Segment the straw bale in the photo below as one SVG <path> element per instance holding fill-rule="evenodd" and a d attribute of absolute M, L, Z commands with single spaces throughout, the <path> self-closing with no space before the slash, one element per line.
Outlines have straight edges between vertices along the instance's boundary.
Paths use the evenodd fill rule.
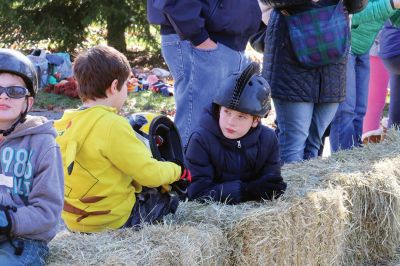
<path fill-rule="evenodd" d="M 327 159 L 319 159 L 285 166 L 282 173 L 289 184 L 286 196 L 290 198 L 300 197 L 312 189 L 334 186 L 342 187 L 345 192 L 345 206 L 349 212 L 345 240 L 345 250 L 342 260 L 344 265 L 370 264 L 393 257 L 396 249 L 400 242 L 399 218 L 400 206 L 400 188 L 399 184 L 400 178 L 399 170 L 400 164 L 400 137 L 398 132 L 390 131 L 387 141 L 381 144 L 371 145 L 349 151 L 338 152 Z"/>
<path fill-rule="evenodd" d="M 195 224 L 214 224 L 225 231 L 230 246 L 227 250 L 232 250 L 230 265 L 338 265 L 343 249 L 343 244 L 346 213 L 343 202 L 343 192 L 339 189 L 330 189 L 308 193 L 306 197 L 297 198 L 292 201 L 280 201 L 260 203 L 249 203 L 233 206 L 222 204 L 204 204 L 188 202 L 183 204 L 175 217 L 176 223 Z"/>
<path fill-rule="evenodd" d="M 155 225 L 145 226 L 142 230 L 138 231 L 131 229 L 123 229 L 101 233 L 89 234 L 82 234 L 65 231 L 58 233 L 55 239 L 49 243 L 50 251 L 50 256 L 47 262 L 50 265 L 162 265 L 223 265 L 227 259 L 227 241 L 222 231 L 215 227 L 210 225 L 206 227 L 202 226 L 195 227 L 189 226 L 183 226 L 163 225 Z"/>
<path fill-rule="evenodd" d="M 203 204 L 196 202 L 186 202 L 181 204 L 176 214 L 167 216 L 162 225 L 146 226 L 140 231 L 126 229 L 97 234 L 82 235 L 63 231 L 50 243 L 51 255 L 48 262 L 53 265 L 191 265 L 369 265 L 389 261 L 396 258 L 396 249 L 400 243 L 400 135 L 394 131 L 390 131 L 385 142 L 349 151 L 339 152 L 328 158 L 312 160 L 296 164 L 285 165 L 281 172 L 288 184 L 288 189 L 282 199 L 272 202 L 248 203 L 237 205 L 230 205 L 215 203 Z"/>
<path fill-rule="evenodd" d="M 343 246 L 344 232 L 346 217 L 346 212 L 343 203 L 343 193 L 339 190 L 324 190 L 326 191 L 311 192 L 304 198 L 295 199 L 289 206 L 282 205 L 274 210 L 265 209 L 260 212 L 255 212 L 237 223 L 228 235 L 228 241 L 234 241 L 235 253 L 233 257 L 233 265 L 339 265 Z"/>

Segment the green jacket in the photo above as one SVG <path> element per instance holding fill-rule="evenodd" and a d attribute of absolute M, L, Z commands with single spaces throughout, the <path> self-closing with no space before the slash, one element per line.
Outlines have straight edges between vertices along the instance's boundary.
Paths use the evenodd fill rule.
<path fill-rule="evenodd" d="M 400 24 L 400 11 L 393 8 L 391 4 L 390 0 L 370 0 L 366 8 L 362 11 L 353 15 L 352 19 L 351 34 L 352 37 L 351 42 L 351 49 L 353 53 L 358 54 L 363 54 L 368 53 L 379 31 L 380 31 L 386 20 L 390 18 L 395 25 L 398 23 Z"/>

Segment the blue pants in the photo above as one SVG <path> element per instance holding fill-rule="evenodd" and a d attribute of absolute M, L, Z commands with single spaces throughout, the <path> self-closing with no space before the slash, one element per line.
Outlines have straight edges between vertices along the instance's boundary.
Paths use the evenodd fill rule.
<path fill-rule="evenodd" d="M 298 102 L 290 102 L 277 99 L 273 99 L 277 115 L 277 119 L 279 130 L 278 134 L 281 153 L 281 159 L 283 163 L 288 163 L 297 162 L 318 156 L 318 152 L 322 143 L 321 139 L 326 129 L 332 120 L 335 114 L 339 104 L 337 103 L 320 103 Z"/>
<path fill-rule="evenodd" d="M 366 112 L 368 101 L 368 90 L 370 70 L 369 61 L 369 54 L 357 55 L 350 53 L 348 58 L 347 69 L 346 97 L 345 101 L 340 104 L 334 119 L 333 119 L 330 132 L 330 143 L 332 152 L 338 151 L 340 149 L 349 149 L 353 147 L 357 147 L 361 145 L 361 140 L 363 125 L 363 120 Z"/>
<path fill-rule="evenodd" d="M 389 120 L 388 125 L 389 127 L 393 126 L 400 127 L 400 55 L 385 59 L 383 59 L 384 65 L 388 70 L 390 74 L 390 95 L 389 116 Z"/>
<path fill-rule="evenodd" d="M 18 265 L 21 266 L 25 266 L 29 265 L 36 266 L 45 265 L 45 257 L 49 255 L 49 250 L 45 242 L 41 241 L 22 239 L 14 239 L 13 242 L 18 245 L 18 244 L 23 246 L 23 251 L 21 255 L 14 255 L 15 250 L 14 249 L 7 240 L 0 243 L 0 266 L 14 266 Z"/>
<path fill-rule="evenodd" d="M 212 50 L 201 50 L 197 49 L 188 41 L 181 41 L 177 34 L 161 35 L 162 54 L 174 79 L 174 94 L 176 106 L 176 115 L 174 121 L 180 133 L 182 144 L 186 148 L 190 136 L 194 129 L 198 126 L 200 117 L 205 108 L 211 104 L 221 82 L 228 76 L 241 70 L 248 62 L 245 58 L 243 52 L 235 51 L 219 42 L 217 48 Z"/>

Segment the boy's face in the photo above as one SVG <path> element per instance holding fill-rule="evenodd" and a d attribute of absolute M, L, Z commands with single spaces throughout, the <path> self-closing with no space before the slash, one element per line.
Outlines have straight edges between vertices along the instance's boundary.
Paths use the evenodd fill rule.
<path fill-rule="evenodd" d="M 219 121 L 219 125 L 222 132 L 225 137 L 229 139 L 238 139 L 244 136 L 249 131 L 251 127 L 257 127 L 259 120 L 254 118 L 252 115 L 243 113 L 221 106 L 220 110 Z"/>
<path fill-rule="evenodd" d="M 0 96 L 0 129 L 7 129 L 18 119 L 22 112 L 24 112 L 28 103 L 29 108 L 33 105 L 33 97 L 28 97 L 28 100 L 24 97 L 18 99 L 10 98 L 4 91 Z M 8 73 L 0 73 L 0 87 L 20 86 L 26 88 L 26 84 L 21 77 Z"/>

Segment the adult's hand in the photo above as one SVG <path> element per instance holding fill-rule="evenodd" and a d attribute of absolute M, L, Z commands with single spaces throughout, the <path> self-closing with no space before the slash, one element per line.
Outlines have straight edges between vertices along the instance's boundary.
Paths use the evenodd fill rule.
<path fill-rule="evenodd" d="M 206 50 L 211 50 L 216 48 L 217 46 L 217 44 L 209 38 L 207 38 L 204 42 L 197 46 L 196 47 L 197 49 Z"/>

